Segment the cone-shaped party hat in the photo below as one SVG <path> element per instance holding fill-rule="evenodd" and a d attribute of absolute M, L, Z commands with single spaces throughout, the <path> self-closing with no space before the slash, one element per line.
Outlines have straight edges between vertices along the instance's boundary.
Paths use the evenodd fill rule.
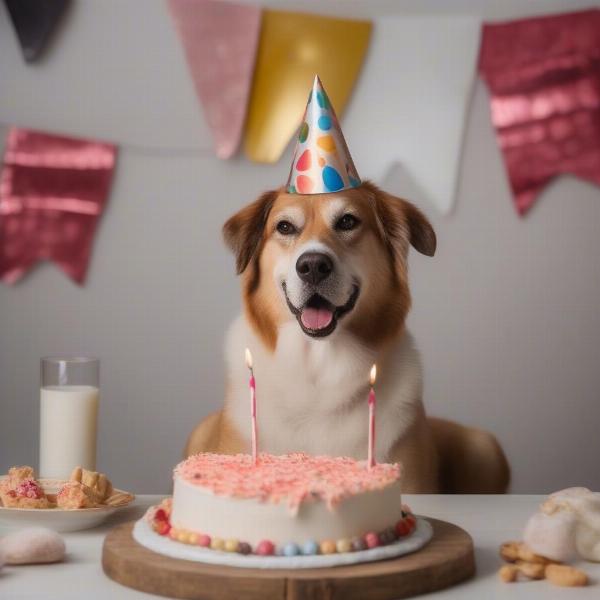
<path fill-rule="evenodd" d="M 289 193 L 310 194 L 330 193 L 359 186 L 361 183 L 334 110 L 318 76 L 315 77 L 309 97 L 302 123 L 300 127 L 292 164 L 286 187 Z"/>

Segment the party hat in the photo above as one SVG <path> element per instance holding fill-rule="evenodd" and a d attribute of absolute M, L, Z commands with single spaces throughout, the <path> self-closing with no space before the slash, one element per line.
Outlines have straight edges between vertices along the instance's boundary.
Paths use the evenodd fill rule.
<path fill-rule="evenodd" d="M 315 76 L 303 119 L 300 127 L 292 164 L 286 187 L 288 193 L 317 194 L 334 192 L 359 186 L 361 181 L 358 175 L 334 110 L 318 76 Z"/>

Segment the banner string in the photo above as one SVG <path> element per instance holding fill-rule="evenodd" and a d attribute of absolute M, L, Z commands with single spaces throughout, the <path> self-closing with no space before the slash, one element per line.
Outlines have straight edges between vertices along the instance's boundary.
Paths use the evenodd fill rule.
<path fill-rule="evenodd" d="M 212 147 L 178 146 L 155 146 L 109 140 L 103 138 L 97 141 L 102 141 L 113 144 L 119 148 L 140 156 L 173 158 L 189 156 L 206 156 L 215 157 L 215 151 Z M 49 133 L 60 136 L 87 139 L 98 139 L 93 136 L 65 133 L 44 130 L 44 133 Z M 7 129 L 20 126 L 0 120 L 0 129 Z"/>

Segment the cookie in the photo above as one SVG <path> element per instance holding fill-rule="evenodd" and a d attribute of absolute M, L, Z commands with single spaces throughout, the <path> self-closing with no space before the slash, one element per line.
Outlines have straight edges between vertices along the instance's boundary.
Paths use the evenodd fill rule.
<path fill-rule="evenodd" d="M 501 557 L 507 562 L 513 563 L 519 561 L 530 563 L 536 563 L 544 565 L 554 561 L 544 556 L 534 553 L 527 545 L 522 542 L 514 541 L 509 541 L 502 544 L 499 551 Z"/>
<path fill-rule="evenodd" d="M 6 505 L 4 497 L 10 490 L 15 490 L 20 483 L 26 480 L 34 480 L 34 472 L 32 468 L 28 466 L 19 466 L 15 467 L 11 467 L 8 472 L 7 476 L 0 482 L 0 498 Z"/>
<path fill-rule="evenodd" d="M 14 490 L 9 490 L 7 493 L 2 495 L 2 502 L 4 507 L 9 508 L 43 509 L 53 508 L 55 506 L 44 496 L 39 498 L 23 496 L 19 496 Z"/>
<path fill-rule="evenodd" d="M 103 502 L 113 494 L 113 488 L 112 484 L 105 474 L 95 471 L 88 470 L 78 466 L 73 471 L 70 477 L 70 481 L 79 482 L 93 490 L 99 502 Z"/>
<path fill-rule="evenodd" d="M 72 509 L 93 508 L 100 504 L 100 502 L 93 489 L 77 481 L 69 481 L 62 486 L 57 495 L 57 507 L 65 509 Z"/>
<path fill-rule="evenodd" d="M 588 582 L 588 578 L 585 572 L 571 566 L 555 564 L 548 564 L 545 569 L 545 575 L 548 580 L 555 585 L 563 587 L 577 587 L 586 586 Z"/>
<path fill-rule="evenodd" d="M 132 501 L 135 497 L 131 494 L 124 492 L 117 492 L 112 494 L 109 498 L 105 500 L 105 504 L 111 506 L 116 507 L 125 505 Z"/>
<path fill-rule="evenodd" d="M 16 488 L 22 481 L 29 480 L 35 480 L 35 476 L 33 468 L 29 466 L 16 466 L 10 468 L 8 472 L 8 481 L 11 489 Z"/>
<path fill-rule="evenodd" d="M 516 582 L 519 570 L 516 566 L 510 564 L 502 566 L 498 573 L 499 577 L 503 582 L 507 583 Z"/>
<path fill-rule="evenodd" d="M 545 570 L 546 566 L 545 564 L 520 561 L 515 562 L 515 566 L 521 574 L 530 579 L 535 579 L 537 580 L 545 578 Z"/>
<path fill-rule="evenodd" d="M 44 509 L 53 507 L 53 504 L 49 501 L 40 485 L 35 479 L 31 478 L 22 479 L 22 477 L 29 474 L 33 475 L 33 470 L 29 467 L 16 467 L 9 470 L 9 478 L 1 482 L 4 484 L 0 490 L 0 499 L 4 507 L 11 508 L 30 508 Z M 11 481 L 16 484 L 13 488 L 9 487 Z"/>
<path fill-rule="evenodd" d="M 516 562 L 519 558 L 519 547 L 521 543 L 516 541 L 509 541 L 502 544 L 499 551 L 500 557 L 507 562 Z"/>

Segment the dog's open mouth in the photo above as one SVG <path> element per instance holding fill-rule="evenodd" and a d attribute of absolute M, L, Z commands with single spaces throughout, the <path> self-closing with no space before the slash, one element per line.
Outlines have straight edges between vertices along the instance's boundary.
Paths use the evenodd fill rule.
<path fill-rule="evenodd" d="M 311 296 L 303 306 L 299 308 L 294 306 L 288 298 L 285 282 L 283 282 L 282 286 L 289 309 L 295 316 L 302 330 L 308 335 L 312 337 L 325 337 L 331 334 L 335 330 L 338 320 L 353 309 L 359 296 L 359 289 L 358 285 L 354 285 L 353 290 L 347 302 L 342 306 L 336 307 L 324 297 L 316 293 Z"/>

